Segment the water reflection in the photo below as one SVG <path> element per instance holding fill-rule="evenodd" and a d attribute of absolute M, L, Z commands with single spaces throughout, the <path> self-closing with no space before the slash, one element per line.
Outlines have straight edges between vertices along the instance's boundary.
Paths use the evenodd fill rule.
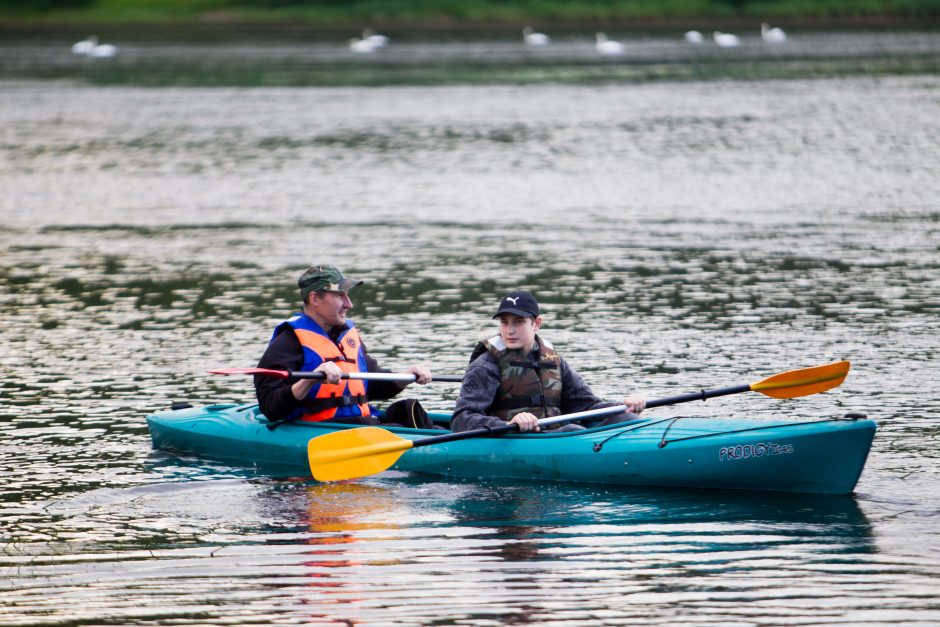
<path fill-rule="evenodd" d="M 349 545 L 370 540 L 361 536 L 362 531 L 394 529 L 397 525 L 391 522 L 391 510 L 397 509 L 393 496 L 388 490 L 362 484 L 350 483 L 346 484 L 319 484 L 305 488 L 308 499 L 307 518 L 304 522 L 311 534 L 307 535 L 306 544 L 312 547 L 304 551 L 305 558 L 302 564 L 310 581 L 307 585 L 315 589 L 309 598 L 301 598 L 300 603 L 318 607 L 322 602 L 320 595 L 324 588 L 333 593 L 348 588 L 353 597 L 344 599 L 344 603 L 362 602 L 361 591 L 337 570 L 356 568 L 365 564 L 374 565 L 374 561 L 364 562 L 356 557 L 361 552 L 361 548 Z M 325 618 L 329 615 L 317 612 L 311 614 L 311 618 Z M 397 561 L 393 559 L 381 563 L 394 566 Z"/>
<path fill-rule="evenodd" d="M 401 562 L 392 555 L 368 564 L 373 567 L 406 568 L 415 582 L 433 577 L 449 604 L 450 586 L 473 582 L 473 604 L 461 603 L 468 620 L 484 620 L 495 614 L 513 622 L 542 622 L 548 607 L 564 608 L 569 620 L 619 612 L 643 595 L 696 595 L 700 604 L 707 598 L 720 603 L 724 586 L 738 587 L 741 594 L 754 594 L 762 584 L 743 587 L 734 582 L 741 572 L 762 580 L 771 569 L 813 579 L 782 593 L 781 601 L 805 586 L 822 585 L 816 570 L 823 565 L 830 573 L 835 559 L 849 573 L 876 550 L 870 524 L 853 498 L 835 499 L 777 497 L 755 498 L 751 495 L 532 486 L 454 483 L 433 484 L 403 478 L 396 481 L 391 495 L 399 506 L 413 488 L 445 496 L 435 501 L 422 500 L 422 511 L 429 506 L 449 518 L 447 537 L 439 537 L 440 527 L 408 524 L 403 528 L 388 519 L 380 537 L 360 533 L 356 524 L 340 525 L 339 533 L 351 532 L 363 542 L 383 541 L 398 530 L 411 536 L 421 534 L 427 542 L 401 555 Z M 369 591 L 360 598 L 344 597 L 341 611 L 354 614 L 369 606 L 368 597 L 385 597 L 391 584 L 381 575 L 344 571 L 364 564 L 331 557 L 331 576 L 360 581 Z M 607 588 L 611 594 L 602 600 L 585 597 L 577 587 Z M 375 552 L 343 543 L 344 556 L 369 554 Z M 310 494 L 319 512 L 323 496 Z M 447 555 L 447 570 L 440 570 L 442 553 Z M 354 492 L 375 494 L 372 487 Z M 380 510 L 377 521 L 392 511 Z M 344 493 L 349 486 L 335 489 L 337 495 Z M 763 593 L 765 603 L 774 597 Z"/>
<path fill-rule="evenodd" d="M 663 615 L 677 619 L 696 606 L 721 607 L 721 615 L 770 621 L 790 620 L 801 613 L 789 605 L 793 597 L 825 599 L 839 590 L 833 579 L 854 580 L 878 562 L 873 527 L 853 497 L 835 498 L 438 480 L 395 473 L 367 482 L 323 484 L 258 477 L 217 479 L 226 468 L 195 464 L 188 470 L 177 463 L 154 465 L 169 477 L 182 471 L 191 478 L 119 490 L 103 489 L 45 507 L 59 531 L 51 546 L 72 540 L 68 560 L 37 560 L 29 555 L 39 547 L 35 536 L 15 552 L 6 551 L 0 565 L 17 583 L 0 596 L 30 614 L 40 609 L 30 590 L 54 591 L 63 609 L 72 601 L 85 603 L 84 617 L 129 612 L 132 598 L 135 615 L 187 617 L 211 624 L 222 623 L 232 611 L 264 622 L 269 614 L 300 620 L 356 621 L 395 624 L 424 622 L 444 612 L 472 623 L 498 616 L 518 622 L 542 623 L 549 613 L 559 612 L 558 620 L 577 622 L 650 609 L 679 598 Z M 890 568 L 902 569 L 909 579 L 923 576 L 922 566 L 893 559 Z M 730 605 L 727 591 L 741 597 L 761 600 L 759 611 Z M 172 606 L 166 608 L 165 591 L 182 591 Z M 895 584 L 885 580 L 874 587 L 887 595 Z M 767 590 L 772 580 L 787 581 L 783 590 Z M 246 592 L 223 603 L 233 586 Z M 423 603 L 429 585 L 434 591 L 434 604 Z M 85 593 L 85 584 L 95 580 L 95 596 Z M 197 603 L 198 598 L 215 599 L 208 605 Z"/>
<path fill-rule="evenodd" d="M 673 246 L 654 259 L 630 261 L 631 253 L 622 253 L 618 262 L 611 263 L 589 258 L 557 267 L 543 267 L 539 253 L 521 251 L 501 259 L 508 267 L 532 268 L 520 281 L 538 292 L 555 318 L 565 320 L 577 317 L 586 305 L 593 311 L 620 311 L 628 307 L 632 315 L 657 318 L 683 326 L 701 324 L 727 327 L 750 323 L 823 322 L 847 322 L 861 318 L 876 320 L 933 312 L 927 286 L 884 288 L 912 276 L 925 276 L 940 269 L 940 264 L 932 257 L 901 262 L 858 263 L 812 255 L 735 252 Z M 273 310 L 290 311 L 296 299 L 290 280 L 294 267 L 282 268 L 277 274 L 248 262 L 229 265 L 159 269 L 141 260 L 87 252 L 75 264 L 72 276 L 50 275 L 47 266 L 25 262 L 36 250 L 8 250 L 8 257 L 25 261 L 0 272 L 0 279 L 9 295 L 26 299 L 18 308 L 19 317 L 39 317 L 42 330 L 52 331 L 63 326 L 63 316 L 47 306 L 52 299 L 63 300 L 89 313 L 90 322 L 132 331 L 164 329 L 168 322 L 187 325 L 231 316 L 267 319 Z M 388 314 L 438 315 L 483 312 L 497 291 L 509 284 L 490 276 L 453 278 L 453 272 L 471 266 L 476 254 L 453 252 L 427 258 L 418 275 L 411 264 L 399 263 L 386 268 L 379 281 L 367 267 L 350 269 L 373 278 L 355 293 L 358 308 Z M 429 239 L 445 231 L 484 249 L 494 233 L 456 224 L 426 224 Z M 120 229 L 122 238 L 170 242 L 184 229 Z M 399 225 L 358 224 L 361 231 L 395 237 L 407 231 Z M 212 232 L 224 228 L 216 225 L 201 233 L 202 227 L 186 227 L 184 236 L 212 240 Z M 279 227 L 251 227 L 255 235 L 285 236 L 288 231 Z M 222 236 L 235 237 L 240 227 L 227 225 Z M 328 227 L 312 224 L 292 227 L 314 231 Z M 586 285 L 603 285 L 603 289 L 583 290 Z M 251 291 L 242 288 L 246 281 L 256 285 Z M 89 238 L 101 234 L 88 226 Z"/>

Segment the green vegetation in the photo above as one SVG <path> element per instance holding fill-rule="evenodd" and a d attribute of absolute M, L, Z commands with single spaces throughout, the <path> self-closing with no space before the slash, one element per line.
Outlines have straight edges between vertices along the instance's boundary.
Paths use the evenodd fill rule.
<path fill-rule="evenodd" d="M 792 19 L 925 18 L 940 16 L 940 0 L 6 0 L 0 7 L 0 16 L 26 23 L 43 21 L 116 23 L 121 22 L 240 21 L 295 21 L 322 26 L 369 23 L 379 26 L 445 27 L 525 23 L 590 23 L 697 19 L 776 18 Z"/>

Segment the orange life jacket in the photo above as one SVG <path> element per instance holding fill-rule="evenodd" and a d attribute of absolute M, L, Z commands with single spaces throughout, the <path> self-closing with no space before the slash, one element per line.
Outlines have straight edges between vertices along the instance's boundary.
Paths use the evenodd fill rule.
<path fill-rule="evenodd" d="M 370 416 L 367 392 L 367 384 L 364 380 L 342 379 L 336 384 L 321 383 L 314 385 L 304 403 L 304 412 L 300 420 L 317 422 L 327 420 L 339 414 L 343 416 Z M 293 327 L 301 345 L 318 356 L 320 363 L 324 361 L 333 361 L 344 373 L 365 372 L 366 366 L 360 347 L 361 343 L 357 330 L 353 327 L 344 332 L 335 342 L 327 336 L 315 331 Z"/>

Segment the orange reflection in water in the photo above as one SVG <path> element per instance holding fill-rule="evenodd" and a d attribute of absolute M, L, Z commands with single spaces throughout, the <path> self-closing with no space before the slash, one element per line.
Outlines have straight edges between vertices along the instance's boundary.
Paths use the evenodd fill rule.
<path fill-rule="evenodd" d="M 399 507 L 389 490 L 372 485 L 339 482 L 316 484 L 308 487 L 307 525 L 312 533 L 305 541 L 312 548 L 304 553 L 312 558 L 301 563 L 311 570 L 305 575 L 313 579 L 308 585 L 323 588 L 342 588 L 348 584 L 327 570 L 377 564 L 375 560 L 352 559 L 347 555 L 354 552 L 343 548 L 375 538 L 361 536 L 361 531 L 397 529 L 400 525 L 394 522 L 394 513 Z M 382 560 L 381 564 L 396 565 L 400 560 Z"/>

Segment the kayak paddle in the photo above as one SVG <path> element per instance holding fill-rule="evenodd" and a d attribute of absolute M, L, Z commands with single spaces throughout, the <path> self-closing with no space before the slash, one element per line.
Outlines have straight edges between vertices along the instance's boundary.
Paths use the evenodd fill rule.
<path fill-rule="evenodd" d="M 321 481 L 343 480 L 376 474 L 390 468 L 407 449 L 470 438 L 497 435 L 517 430 L 517 424 L 507 424 L 496 427 L 449 433 L 416 440 L 403 438 L 383 428 L 371 426 L 338 431 L 313 438 L 308 443 L 308 460 L 314 478 Z M 647 402 L 647 408 L 670 405 L 751 391 L 755 391 L 774 398 L 793 398 L 820 393 L 841 385 L 851 366 L 847 360 L 825 365 L 779 373 L 756 383 L 691 393 Z M 537 422 L 540 427 L 619 413 L 627 410 L 624 404 L 541 419 Z"/>
<path fill-rule="evenodd" d="M 325 379 L 323 372 L 311 371 L 280 370 L 261 368 L 224 368 L 222 369 L 211 369 L 207 371 L 212 374 L 229 375 L 258 375 L 285 378 L 293 377 L 300 379 Z M 413 382 L 416 378 L 414 374 L 408 373 L 383 373 L 361 372 L 351 372 L 341 374 L 341 379 L 386 381 Z M 462 382 L 462 376 L 456 375 L 442 375 L 432 377 L 432 382 Z"/>

